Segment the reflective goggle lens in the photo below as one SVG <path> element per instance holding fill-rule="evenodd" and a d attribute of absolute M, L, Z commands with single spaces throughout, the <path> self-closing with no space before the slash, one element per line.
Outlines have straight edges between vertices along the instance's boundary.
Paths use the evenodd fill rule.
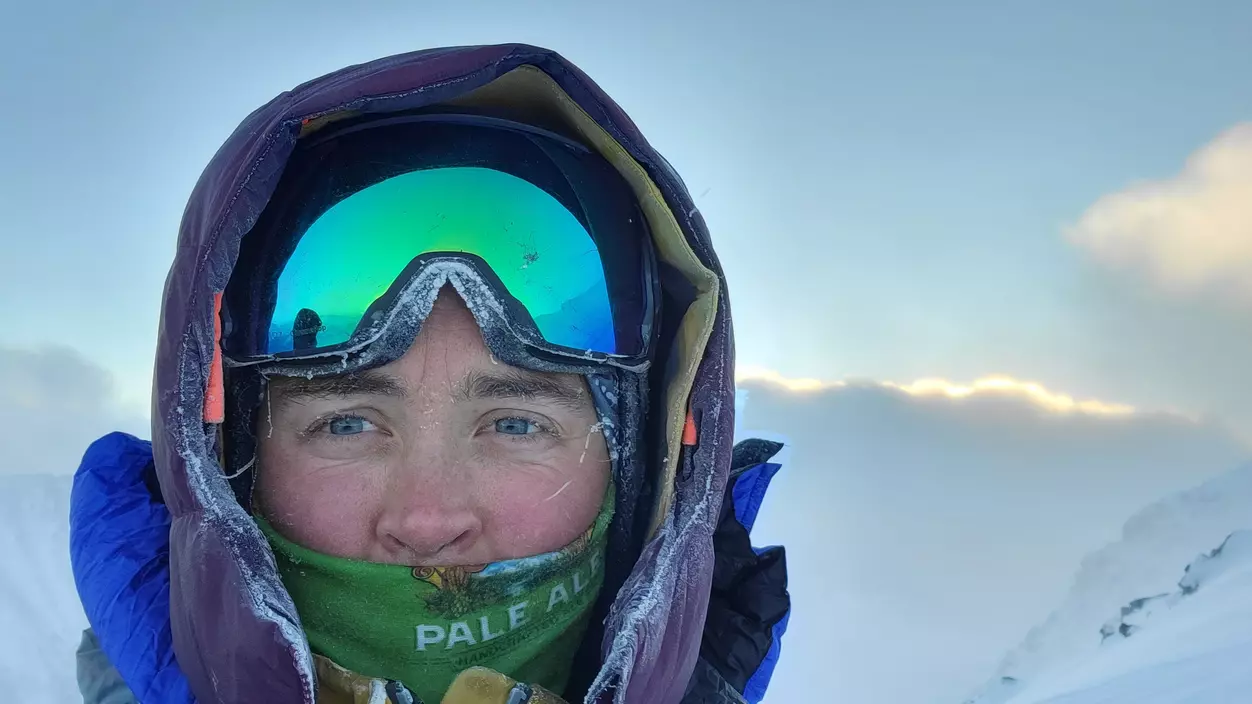
<path fill-rule="evenodd" d="M 543 339 L 554 346 L 612 354 L 635 354 L 639 350 L 619 349 L 601 255 L 592 237 L 577 217 L 548 192 L 521 178 L 489 168 L 455 167 L 414 171 L 389 178 L 353 194 L 332 206 L 305 231 L 279 275 L 265 354 L 274 355 L 300 350 L 328 348 L 348 342 L 372 304 L 384 295 L 415 257 L 432 251 L 474 254 L 489 266 L 511 296 L 526 309 Z M 309 330 L 309 320 L 321 320 Z"/>

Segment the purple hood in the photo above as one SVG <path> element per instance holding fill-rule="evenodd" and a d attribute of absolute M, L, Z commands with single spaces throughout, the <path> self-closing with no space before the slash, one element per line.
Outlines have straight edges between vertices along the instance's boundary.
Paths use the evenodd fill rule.
<path fill-rule="evenodd" d="M 195 187 L 182 219 L 176 255 L 166 283 L 160 327 L 153 406 L 154 454 L 162 491 L 173 518 L 170 531 L 171 607 L 175 653 L 198 701 L 249 704 L 314 701 L 313 661 L 291 600 L 281 584 L 267 543 L 235 498 L 211 448 L 215 427 L 203 424 L 202 413 L 214 350 L 214 297 L 226 286 L 243 238 L 267 204 L 303 126 L 341 110 L 382 113 L 453 100 L 521 66 L 531 65 L 545 74 L 640 165 L 657 188 L 698 262 L 711 273 L 716 312 L 701 356 L 687 364 L 690 394 L 685 401 L 699 425 L 699 443 L 689 449 L 681 472 L 657 470 L 673 478 L 672 500 L 661 500 L 650 539 L 610 613 L 602 646 L 603 666 L 587 700 L 656 704 L 679 701 L 695 666 L 708 603 L 713 564 L 712 536 L 730 465 L 733 420 L 732 335 L 723 279 L 706 227 L 682 181 L 646 141 L 625 113 L 579 69 L 552 52 L 522 44 L 433 50 L 396 56 L 338 71 L 285 92 L 248 116 L 212 159 Z"/>

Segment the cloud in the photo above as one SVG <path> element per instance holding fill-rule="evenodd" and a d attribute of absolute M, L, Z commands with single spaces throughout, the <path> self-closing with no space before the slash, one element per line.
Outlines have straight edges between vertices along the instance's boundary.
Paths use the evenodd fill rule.
<path fill-rule="evenodd" d="M 1242 463 L 1250 451 L 1220 427 L 1181 415 L 1135 411 L 1113 401 L 1085 402 L 1037 385 L 1006 380 L 965 386 L 936 382 L 892 385 L 869 382 L 826 384 L 774 378 L 745 378 L 741 383 L 743 432 L 787 440 L 784 464 L 753 532 L 756 543 L 787 545 L 794 613 L 772 689 L 772 701 L 807 701 L 815 692 L 836 691 L 850 702 L 954 703 L 988 677 L 1002 655 L 1062 600 L 1082 556 L 1117 539 L 1127 518 L 1144 506 Z"/>
<path fill-rule="evenodd" d="M 1057 413 L 1080 413 L 1102 415 L 1128 415 L 1135 412 L 1134 407 L 1126 404 L 1106 402 L 1094 399 L 1078 400 L 1068 395 L 1050 390 L 1040 383 L 1018 380 L 1001 374 L 978 379 L 968 385 L 962 385 L 938 378 L 922 379 L 903 384 L 892 382 L 863 382 L 895 390 L 914 397 L 929 397 L 936 396 L 951 399 L 1002 397 L 1016 398 L 1045 410 Z M 761 381 L 774 384 L 793 392 L 810 392 L 849 387 L 857 383 L 845 381 L 825 381 L 813 378 L 788 378 L 774 370 L 751 366 L 741 366 L 736 369 L 737 382 Z"/>
<path fill-rule="evenodd" d="M 1228 130 L 1190 156 L 1180 173 L 1172 178 L 1138 184 L 1098 199 L 1065 234 L 1104 265 L 1141 274 L 1169 293 L 1186 295 L 1213 293 L 1227 296 L 1245 304 L 1252 303 L 1252 123 L 1243 123 Z"/>
<path fill-rule="evenodd" d="M 1085 267 L 1072 290 L 1073 333 L 1057 356 L 1060 363 L 1068 366 L 1067 382 L 1092 391 L 1096 397 L 1131 401 L 1139 408 L 1178 408 L 1194 416 L 1217 418 L 1252 443 L 1252 396 L 1246 392 L 1252 385 L 1252 307 L 1220 304 L 1208 299 L 1175 297 L 1134 285 L 1120 277 L 1109 277 L 1107 272 Z"/>
<path fill-rule="evenodd" d="M 52 347 L 35 350 L 0 346 L 0 427 L 5 431 L 0 437 L 0 474 L 48 473 L 53 474 L 72 473 L 77 467 L 83 452 L 91 441 L 112 430 L 123 430 L 144 436 L 148 434 L 148 422 L 137 412 L 118 405 L 111 377 L 107 371 L 70 348 Z"/>

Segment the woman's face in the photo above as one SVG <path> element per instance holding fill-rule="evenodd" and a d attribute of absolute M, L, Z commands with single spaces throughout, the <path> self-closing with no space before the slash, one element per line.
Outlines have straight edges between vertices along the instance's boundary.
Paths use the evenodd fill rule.
<path fill-rule="evenodd" d="M 270 409 L 263 409 L 258 424 L 258 510 L 287 538 L 322 553 L 376 562 L 429 566 L 477 565 L 556 550 L 570 543 L 591 524 L 600 509 L 609 477 L 608 452 L 584 378 L 577 375 L 536 372 L 497 362 L 486 348 L 475 320 L 455 291 L 444 288 L 411 348 L 398 361 L 357 374 L 314 379 L 274 378 L 270 385 Z"/>

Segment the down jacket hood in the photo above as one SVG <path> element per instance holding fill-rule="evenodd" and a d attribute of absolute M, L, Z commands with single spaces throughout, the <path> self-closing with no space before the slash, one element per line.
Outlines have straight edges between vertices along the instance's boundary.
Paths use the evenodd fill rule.
<path fill-rule="evenodd" d="M 696 669 L 714 572 L 713 536 L 730 472 L 734 402 L 732 331 L 724 279 L 704 222 L 681 180 L 619 107 L 580 70 L 553 52 L 522 44 L 430 50 L 391 57 L 338 71 L 283 93 L 247 117 L 212 159 L 193 191 L 181 224 L 176 256 L 167 279 L 161 316 L 152 412 L 154 461 L 161 492 L 169 511 L 169 592 L 173 650 L 197 701 L 239 704 L 314 701 L 316 668 L 292 602 L 280 581 L 267 541 L 235 497 L 215 454 L 216 426 L 205 420 L 206 397 L 215 390 L 215 298 L 226 287 L 243 238 L 261 214 L 299 137 L 342 114 L 380 114 L 438 104 L 478 105 L 511 111 L 523 120 L 560 129 L 594 147 L 616 167 L 641 199 L 660 259 L 684 290 L 682 310 L 669 310 L 675 341 L 656 359 L 653 383 L 661 386 L 654 405 L 655 489 L 647 499 L 643 551 L 609 610 L 600 647 L 601 666 L 588 699 L 601 695 L 632 704 L 678 702 Z"/>

